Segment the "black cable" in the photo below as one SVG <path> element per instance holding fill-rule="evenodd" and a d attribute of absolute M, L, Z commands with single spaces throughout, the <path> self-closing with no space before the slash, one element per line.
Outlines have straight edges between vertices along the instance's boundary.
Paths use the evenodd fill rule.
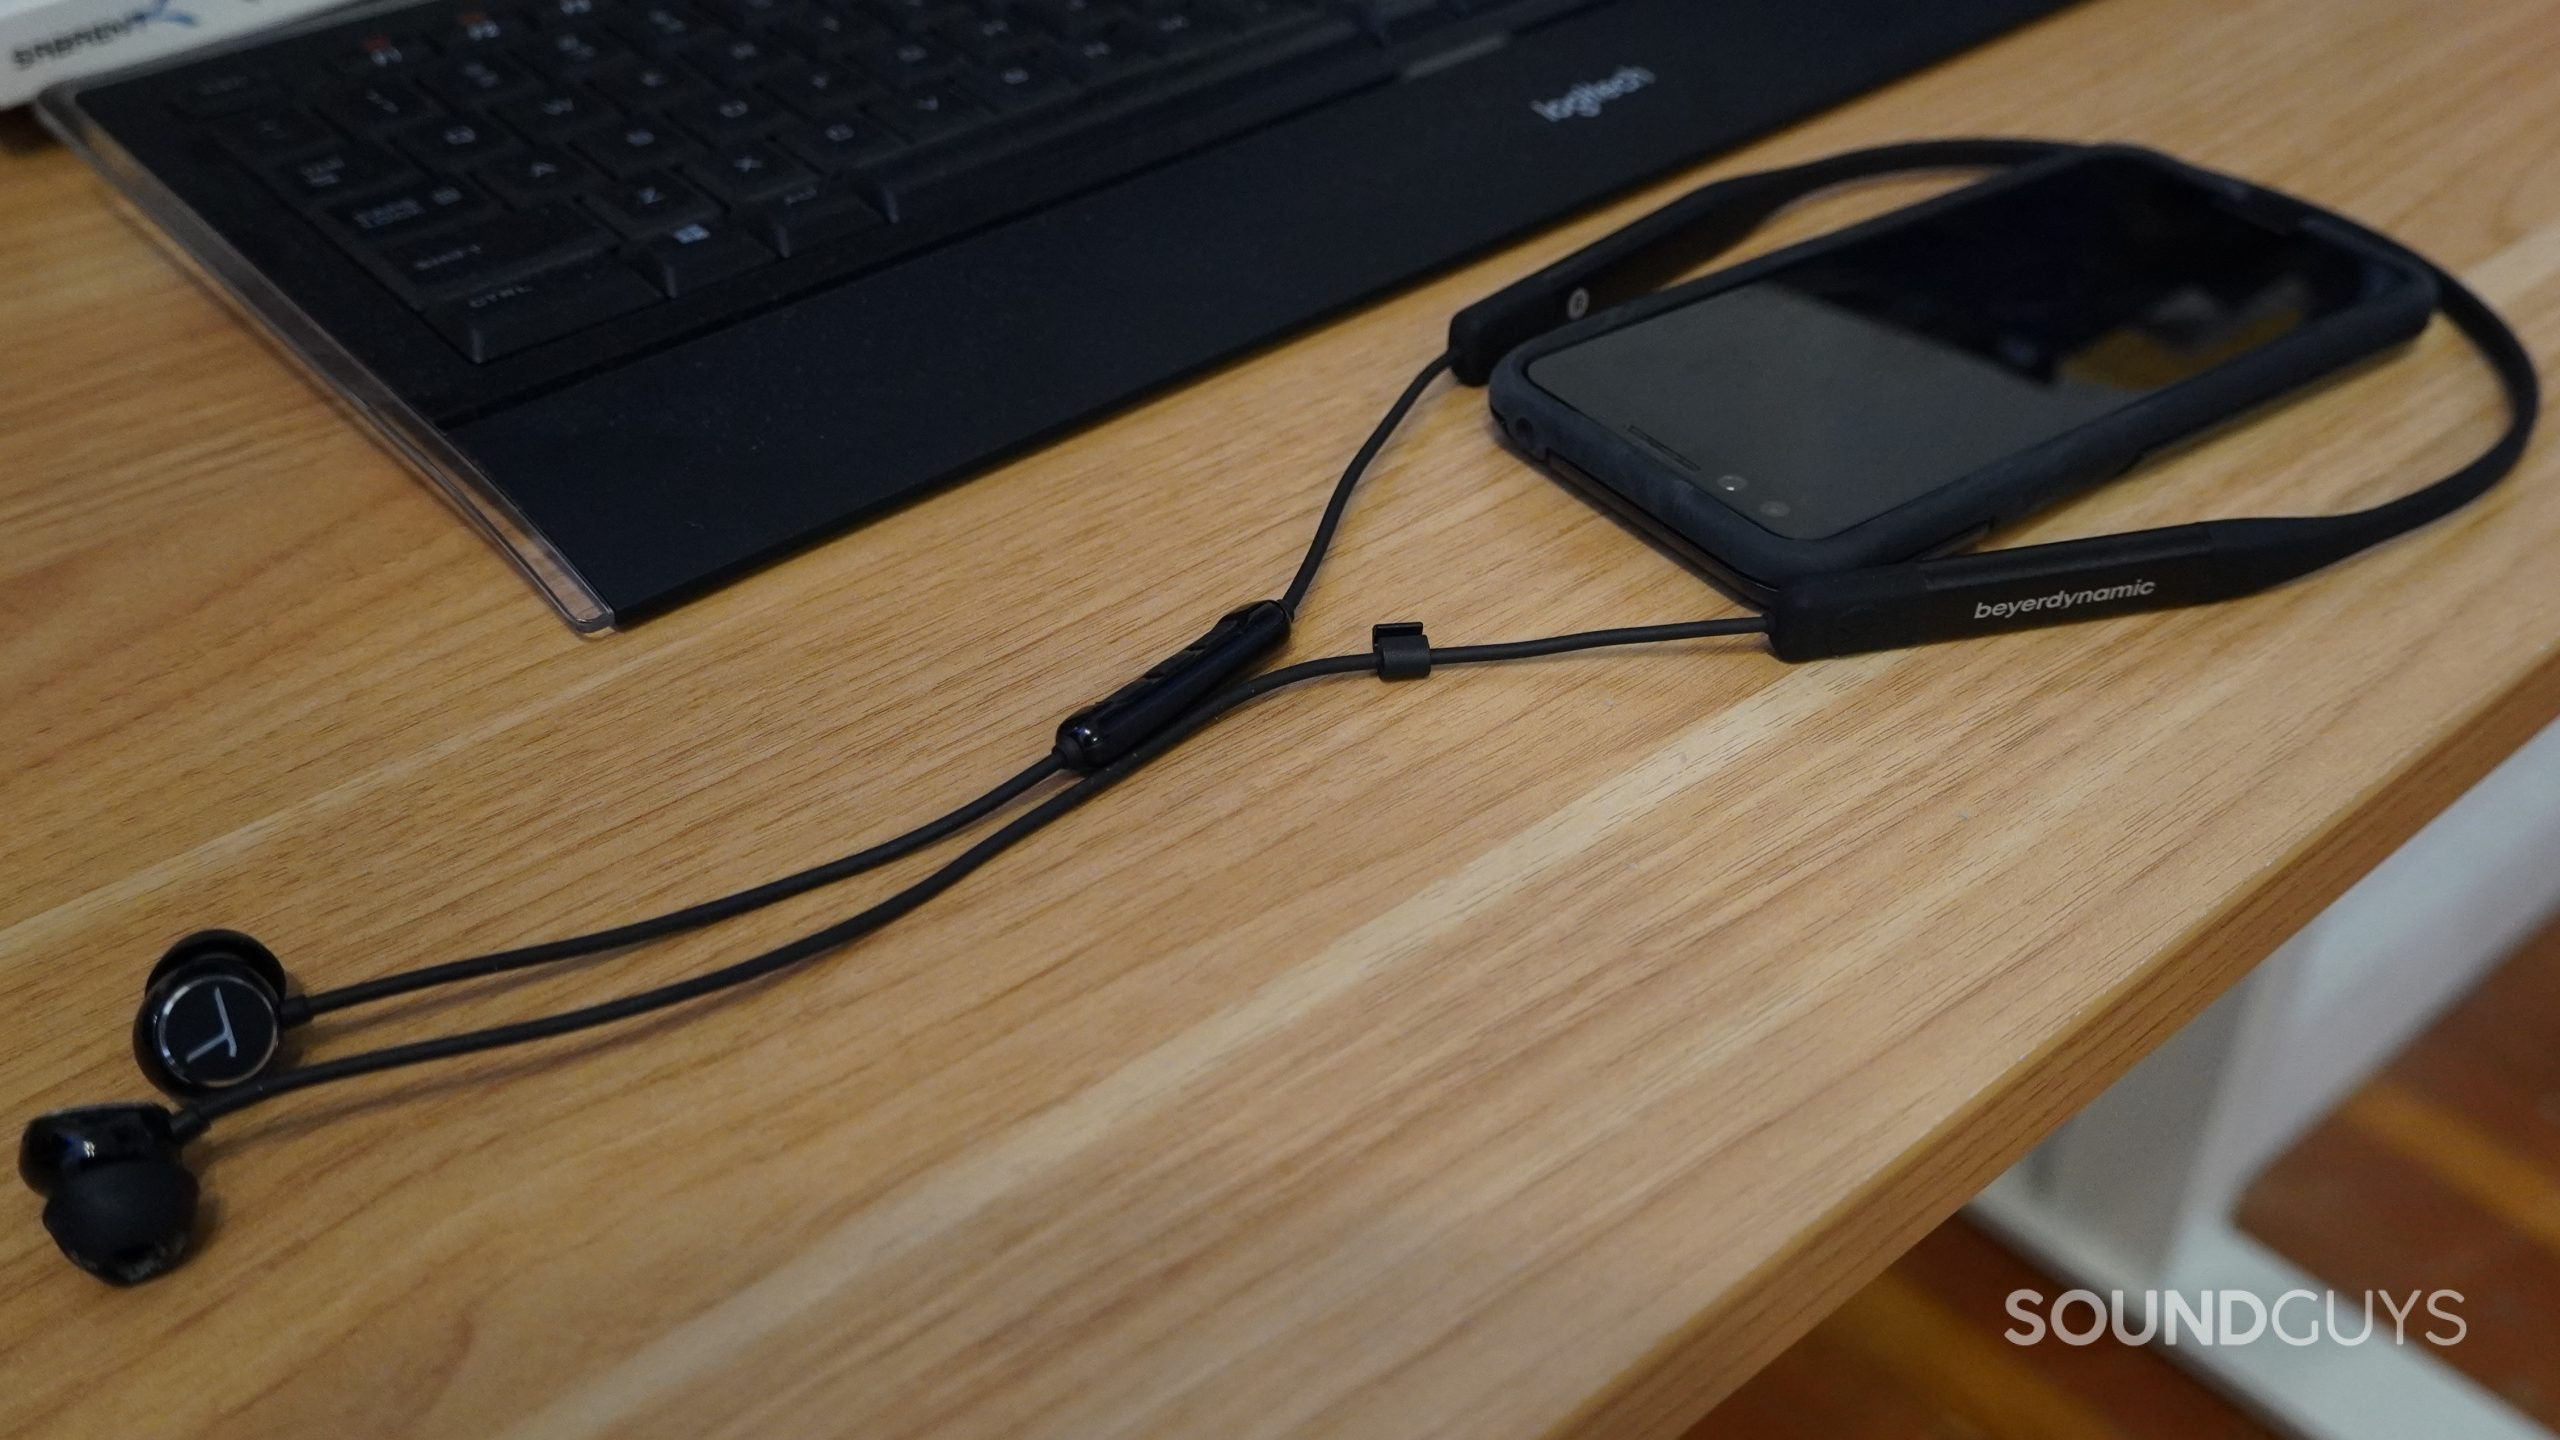
<path fill-rule="evenodd" d="M 694 931 L 840 881 L 916 853 L 987 817 L 1065 767 L 1054 753 L 974 801 L 887 842 L 765 884 L 668 913 L 595 932 L 406 971 L 289 1000 L 283 1015 L 287 1024 L 299 1024 L 320 1015 L 440 986 L 612 951 Z M 1444 353 L 1417 373 L 1352 458 L 1336 485 L 1282 605 L 1293 616 L 1314 583 L 1357 486 L 1430 385 L 1450 368 L 1450 357 Z"/>
<path fill-rule="evenodd" d="M 892 840 L 756 887 L 624 926 L 387 976 L 303 997 L 300 1019 L 452 983 L 618 949 L 696 930 L 873 869 L 925 849 L 1000 809 L 1064 768 L 1053 753 L 972 802 Z M 1374 668 L 1373 655 L 1346 655 L 1285 667 L 1237 684 L 1120 761 L 1026 815 L 923 880 L 851 920 L 877 915 L 882 926 L 947 888 L 996 854 L 1078 805 L 1235 706 L 1304 680 Z M 709 981 L 716 990 L 769 972 L 739 973 L 767 956 L 633 996 L 552 1017 L 307 1066 L 272 1080 L 317 1076 L 285 1088 L 487 1048 L 473 1043 L 450 1051 L 443 1046 L 495 1036 L 502 1046 L 567 1032 L 546 1026 L 587 1016 L 567 1029 L 607 1023 L 709 992 L 688 988 Z M 1459 665 L 1537 658 L 1600 648 L 1755 633 L 1768 629 L 1761 617 L 1732 618 L 1595 631 L 1503 644 L 1431 649 L 1433 663 Z M 1418 374 L 1338 484 L 1291 593 L 1299 599 L 1313 579 L 1359 479 L 1418 397 L 1448 364 L 1445 355 Z M 343 1068 L 385 1056 L 396 1058 L 359 1069 Z"/>
<path fill-rule="evenodd" d="M 1638 627 L 1628 627 L 1578 633 L 1526 641 L 1459 647 L 1434 647 L 1428 652 L 1434 664 L 1500 663 L 1605 648 L 1767 632 L 1770 621 L 1757 615 Z"/>
<path fill-rule="evenodd" d="M 654 917 L 595 932 L 402 972 L 289 1000 L 283 1013 L 286 1024 L 300 1024 L 316 1016 L 435 987 L 602 953 L 697 930 L 865 872 L 922 850 L 985 818 L 1065 767 L 1054 753 L 973 802 L 887 842 L 759 886 Z M 1450 367 L 1444 354 L 1419 372 L 1375 428 L 1338 480 L 1300 567 L 1282 603 L 1292 616 L 1311 588 L 1357 486 L 1429 385 Z"/>
<path fill-rule="evenodd" d="M 1013 846 L 1079 807 L 1237 707 L 1286 687 L 1330 675 L 1379 671 L 1375 653 L 1334 656 L 1287 666 L 1237 682 L 1207 699 L 1117 760 L 1015 818 L 932 872 L 846 920 L 745 960 L 623 997 L 533 1019 L 363 1052 L 262 1077 L 181 1111 L 180 1124 L 191 1134 L 219 1117 L 292 1091 L 373 1073 L 529 1043 L 629 1019 L 759 980 L 867 936 L 917 909 Z M 1054 752 L 976 800 L 889 841 L 748 890 L 607 930 L 414 970 L 303 997 L 295 1018 L 302 1019 L 419 990 L 635 945 L 702 928 L 909 856 L 987 817 L 1066 767 Z M 1501 644 L 1429 649 L 1432 663 L 1458 665 L 1524 660 L 1600 648 L 1765 632 L 1767 620 L 1750 616 L 1586 632 Z M 1427 389 L 1452 366 L 1445 353 L 1419 370 L 1345 467 L 1281 605 L 1293 616 L 1312 587 L 1358 485 Z"/>
<path fill-rule="evenodd" d="M 1453 357 L 1445 352 L 1418 372 L 1357 452 L 1338 481 L 1299 568 L 1280 603 L 1294 620 L 1329 550 L 1352 495 L 1362 478 L 1427 388 L 1451 367 Z"/>
<path fill-rule="evenodd" d="M 1283 687 L 1324 676 L 1369 670 L 1373 660 L 1366 654 L 1315 660 L 1273 671 L 1232 687 L 1199 706 L 1118 761 L 1023 813 L 924 877 L 844 921 L 739 962 L 614 1000 L 538 1018 L 360 1053 L 268 1075 L 189 1106 L 176 1113 L 181 1134 L 192 1135 L 216 1119 L 286 1093 L 359 1076 L 528 1043 L 633 1018 L 761 979 L 871 934 L 923 905 L 1008 849 L 1078 807 L 1237 706 Z"/>
<path fill-rule="evenodd" d="M 1323 677 L 1377 671 L 1378 656 L 1366 652 L 1321 658 L 1283 667 L 1235 684 L 1199 705 L 1124 756 L 1011 820 L 939 868 L 846 920 L 732 964 L 621 998 L 542 1017 L 352 1055 L 270 1075 L 198 1102 L 177 1113 L 181 1132 L 192 1136 L 216 1119 L 292 1091 L 399 1068 L 524 1044 L 630 1019 L 763 979 L 866 937 L 919 908 L 1015 845 L 1096 797 L 1234 710 L 1273 692 Z M 1595 631 L 1497 644 L 1432 649 L 1433 662 L 1455 665 L 1497 663 L 1612 647 L 1747 634 L 1766 629 L 1762 617 L 1749 616 Z"/>
<path fill-rule="evenodd" d="M 446 984 L 606 952 L 696 930 L 866 872 L 918 852 L 982 820 L 1062 770 L 1062 764 L 1053 753 L 958 809 L 887 841 L 755 887 L 650 918 L 591 933 L 412 970 L 304 996 L 289 1014 L 289 1022 Z"/>

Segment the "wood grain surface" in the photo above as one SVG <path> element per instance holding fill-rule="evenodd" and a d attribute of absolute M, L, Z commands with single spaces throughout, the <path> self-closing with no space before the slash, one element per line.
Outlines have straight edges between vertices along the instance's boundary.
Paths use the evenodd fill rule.
<path fill-rule="evenodd" d="M 630 1032 L 303 1096 L 238 1118 L 198 1147 L 216 1227 L 182 1272 L 119 1294 L 62 1264 L 21 1193 L 0 1226 L 0 1432 L 50 1436 L 1673 1436 L 2560 709 L 2560 463 L 2548 444 L 2492 500 L 2341 570 L 2240 605 L 1789 669 L 1746 642 L 1305 688 L 1242 715 L 875 941 L 808 971 Z M 1670 185 L 1260 357 L 623 636 L 579 642 L 451 515 L 117 219 L 65 154 L 0 154 L 0 1092 L 12 1123 L 43 1107 L 139 1094 L 123 1036 L 146 964 L 175 934 L 211 922 L 251 928 L 322 985 L 623 917 L 818 860 L 940 809 L 1038 754 L 1056 717 L 1283 579 L 1341 458 L 1462 303 L 1676 192 Z M 2455 265 L 2560 360 L 2560 9 L 2524 0 L 2099 0 L 1711 166 L 1719 174 L 1894 138 L 1985 131 L 2138 139 L 2338 205 Z M 1419 617 L 1448 644 L 1721 611 L 1709 591 L 1494 447 L 1478 395 L 1440 393 L 1385 458 L 1301 627 L 1300 654 L 1362 647 L 1372 621 Z M 2410 353 L 2041 523 L 2034 536 L 2369 502 L 2452 465 L 2494 431 L 2493 386 L 2441 326 Z M 316 1054 L 549 1007 L 739 955 L 881 894 L 881 876 L 694 941 L 314 1030 Z M 1808 234 L 1917 192 L 1890 187 L 1811 209 L 1772 239 Z"/>
<path fill-rule="evenodd" d="M 2526 942 L 2475 990 L 2310 1129 L 2251 1183 L 2235 1217 L 2245 1231 L 2341 1293 L 2456 1290 L 2468 1329 L 2461 1343 L 2431 1352 L 2539 1425 L 2560 1427 L 2560 1209 L 2560 937 L 2557 922 Z M 2007 1297 L 2021 1288 L 2053 1296 L 2070 1285 L 2014 1254 L 1961 1213 L 1940 1226 L 1724 1400 L 1682 1440 L 2282 1440 L 2156 1346 L 2129 1346 L 2109 1335 L 2088 1344 L 2012 1345 Z"/>

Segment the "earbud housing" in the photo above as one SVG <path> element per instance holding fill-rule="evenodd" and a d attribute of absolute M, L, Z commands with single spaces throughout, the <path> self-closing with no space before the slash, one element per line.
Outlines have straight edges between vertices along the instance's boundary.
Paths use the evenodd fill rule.
<path fill-rule="evenodd" d="M 267 947 L 246 934 L 228 929 L 192 933 L 168 950 L 150 972 L 132 1031 L 133 1051 L 146 1079 L 165 1093 L 185 1098 L 206 1095 L 253 1079 L 269 1071 L 280 1056 L 285 1027 L 283 1009 L 288 981 L 280 962 Z"/>
<path fill-rule="evenodd" d="M 148 1102 L 79 1107 L 40 1115 L 22 1133 L 18 1162 L 21 1179 L 46 1200 L 42 1223 L 66 1257 L 81 1269 L 114 1285 L 131 1285 L 166 1272 L 182 1260 L 191 1245 L 199 1195 L 198 1181 L 180 1157 L 183 1141 L 172 1113 Z"/>

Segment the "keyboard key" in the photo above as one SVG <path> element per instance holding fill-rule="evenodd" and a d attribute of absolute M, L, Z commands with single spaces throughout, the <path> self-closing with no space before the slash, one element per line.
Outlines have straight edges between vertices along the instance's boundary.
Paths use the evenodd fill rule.
<path fill-rule="evenodd" d="M 471 166 L 521 147 L 518 140 L 495 121 L 459 115 L 427 120 L 397 132 L 393 138 L 398 147 L 431 169 L 453 170 Z"/>
<path fill-rule="evenodd" d="M 328 149 L 340 141 L 336 131 L 307 112 L 289 108 L 266 108 L 228 118 L 211 127 L 215 140 L 237 157 L 254 164 L 274 162 Z"/>
<path fill-rule="evenodd" d="M 897 28 L 923 30 L 968 14 L 967 7 L 948 0 L 863 0 L 868 8 L 884 23 Z"/>
<path fill-rule="evenodd" d="M 1132 17 L 1125 8 L 1112 0 L 1019 0 L 1017 8 L 1050 33 L 1068 39 L 1077 39 L 1128 23 Z"/>
<path fill-rule="evenodd" d="M 450 48 L 489 47 L 512 43 L 529 37 L 531 30 L 524 21 L 503 12 L 474 7 L 455 14 L 446 28 L 432 36 L 437 42 Z"/>
<path fill-rule="evenodd" d="M 493 56 L 464 55 L 435 63 L 421 71 L 425 88 L 455 106 L 490 105 L 522 97 L 543 88 L 539 80 L 511 60 Z"/>
<path fill-rule="evenodd" d="M 712 282 L 771 262 L 775 254 L 728 221 L 692 221 L 634 249 L 626 258 L 668 297 L 681 296 Z"/>
<path fill-rule="evenodd" d="M 579 141 L 576 148 L 611 174 L 628 178 L 694 155 L 703 147 L 671 124 L 640 120 L 593 133 Z"/>
<path fill-rule="evenodd" d="M 986 108 L 956 89 L 927 88 L 912 90 L 866 109 L 866 115 L 914 142 L 923 143 L 949 138 L 974 128 L 990 118 Z"/>
<path fill-rule="evenodd" d="M 798 114 L 811 119 L 832 118 L 863 103 L 883 98 L 885 92 L 867 77 L 839 64 L 803 64 L 767 81 L 765 88 Z"/>
<path fill-rule="evenodd" d="M 570 81 L 585 78 L 606 67 L 630 62 L 632 52 L 618 39 L 599 29 L 581 28 L 549 31 L 517 53 L 530 65 L 557 80 Z"/>
<path fill-rule="evenodd" d="M 1079 89 L 1045 53 L 1027 53 L 1014 59 L 998 62 L 963 82 L 970 92 L 1000 112 L 1020 112 L 1072 100 Z"/>
<path fill-rule="evenodd" d="M 433 43 L 419 35 L 390 30 L 376 30 L 337 43 L 335 67 L 347 75 L 361 76 L 414 68 L 431 59 L 439 52 Z"/>
<path fill-rule="evenodd" d="M 1221 12 L 1233 27 L 1242 33 L 1260 35 L 1310 24 L 1322 18 L 1322 13 L 1308 0 L 1217 0 Z M 1476 0 L 1461 0 L 1458 8 L 1463 11 Z M 1475 5 L 1479 9 L 1490 7 Z"/>
<path fill-rule="evenodd" d="M 719 206 L 666 172 L 652 171 L 614 183 L 587 198 L 586 204 L 622 234 L 636 238 L 649 236 L 719 214 Z"/>
<path fill-rule="evenodd" d="M 1086 34 L 1069 42 L 1065 55 L 1065 65 L 1082 83 L 1094 87 L 1103 87 L 1166 64 L 1144 41 L 1134 25 L 1118 25 Z"/>
<path fill-rule="evenodd" d="M 1221 14 L 1238 34 L 1259 37 L 1311 24 L 1323 18 L 1323 14 L 1308 0 L 1217 0 Z M 1461 9 L 1473 0 L 1462 0 Z"/>
<path fill-rule="evenodd" d="M 590 166 L 559 150 L 546 148 L 529 150 L 493 161 L 474 172 L 476 178 L 490 191 L 515 206 L 528 207 L 586 190 L 601 180 Z"/>
<path fill-rule="evenodd" d="M 715 197 L 733 205 L 758 200 L 814 179 L 810 171 L 796 160 L 771 145 L 759 142 L 725 145 L 691 161 L 687 171 Z"/>
<path fill-rule="evenodd" d="M 465 182 L 449 178 L 424 181 L 330 207 L 326 213 L 332 221 L 356 237 L 374 239 L 399 235 L 489 213 L 495 208 L 484 195 Z"/>
<path fill-rule="evenodd" d="M 960 68 L 964 61 L 954 52 L 929 40 L 911 37 L 882 43 L 857 46 L 848 54 L 859 66 L 892 85 L 902 87 L 925 85 L 938 80 Z"/>
<path fill-rule="evenodd" d="M 808 56 L 833 60 L 855 46 L 881 43 L 888 39 L 888 32 L 860 14 L 837 9 L 812 9 L 771 28 L 769 32 L 788 48 Z"/>
<path fill-rule="evenodd" d="M 379 253 L 383 272 L 414 302 L 433 301 L 483 291 L 601 253 L 612 243 L 605 233 L 565 204 L 501 215 L 442 229 L 434 234 L 388 246 Z"/>
<path fill-rule="evenodd" d="M 525 7 L 525 13 L 538 24 L 546 26 L 557 25 L 575 27 L 588 25 L 602 20 L 607 0 L 535 0 Z"/>
<path fill-rule="evenodd" d="M 644 110 L 660 108 L 708 91 L 708 86 L 700 77 L 669 60 L 610 68 L 595 75 L 591 82 L 597 90 L 629 110 Z"/>
<path fill-rule="evenodd" d="M 687 62 L 717 84 L 736 87 L 750 85 L 778 73 L 793 63 L 795 58 L 774 43 L 747 36 L 731 36 L 702 45 L 687 52 Z"/>
<path fill-rule="evenodd" d="M 684 6 L 670 3 L 656 3 L 618 12 L 609 24 L 634 44 L 644 49 L 664 53 L 686 48 L 699 43 L 714 33 L 713 28 L 705 18 Z"/>
<path fill-rule="evenodd" d="M 565 89 L 545 92 L 531 98 L 498 107 L 495 113 L 510 127 L 538 143 L 562 141 L 586 134 L 624 118 L 614 107 L 579 91 Z"/>
<path fill-rule="evenodd" d="M 784 124 L 791 116 L 779 102 L 751 94 L 724 92 L 685 102 L 668 110 L 665 117 L 678 123 L 698 138 L 716 145 L 751 139 Z"/>
<path fill-rule="evenodd" d="M 331 149 L 269 170 L 269 178 L 289 199 L 305 202 L 329 200 L 415 177 L 413 168 L 376 147 L 359 142 L 346 142 Z"/>
<path fill-rule="evenodd" d="M 1214 49 L 1231 37 L 1228 28 L 1204 11 L 1183 9 L 1141 15 L 1137 28 L 1149 47 L 1167 58 L 1188 59 Z"/>
<path fill-rule="evenodd" d="M 863 120 L 843 117 L 794 127 L 781 132 L 777 138 L 784 147 L 823 173 L 841 174 L 874 166 L 908 150 L 907 141 Z"/>
<path fill-rule="evenodd" d="M 983 61 L 1020 49 L 1037 38 L 1029 24 L 1006 13 L 973 13 L 941 27 L 940 34 L 955 50 Z"/>
<path fill-rule="evenodd" d="M 529 274 L 493 284 L 427 310 L 427 318 L 475 363 L 486 363 L 532 346 L 554 340 L 656 302 L 659 294 L 635 273 L 619 264 L 608 261 Z"/>
<path fill-rule="evenodd" d="M 437 113 L 438 106 L 413 86 L 401 80 L 386 77 L 348 87 L 321 102 L 322 111 L 350 130 L 375 131 L 410 124 Z"/>
<path fill-rule="evenodd" d="M 281 100 L 281 94 L 254 69 L 219 70 L 188 82 L 170 105 L 183 118 L 198 121 L 210 120 Z"/>
<path fill-rule="evenodd" d="M 809 181 L 791 187 L 740 213 L 739 221 L 757 232 L 776 252 L 788 258 L 821 244 L 880 226 L 881 215 L 843 182 Z"/>
<path fill-rule="evenodd" d="M 807 7 L 798 0 L 698 0 L 699 7 L 716 22 L 734 31 L 754 30 L 800 18 Z"/>

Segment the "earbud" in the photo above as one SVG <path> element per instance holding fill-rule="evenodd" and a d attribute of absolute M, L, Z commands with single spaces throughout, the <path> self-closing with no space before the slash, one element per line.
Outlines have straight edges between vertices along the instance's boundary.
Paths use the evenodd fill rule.
<path fill-rule="evenodd" d="M 203 1096 L 265 1074 L 277 1058 L 287 1019 L 287 976 L 274 954 L 254 938 L 236 931 L 207 929 L 188 936 L 171 947 L 151 971 L 133 1029 L 133 1052 L 147 1079 L 163 1092 L 182 1097 Z"/>
<path fill-rule="evenodd" d="M 29 1188 L 46 1197 L 42 1221 L 64 1254 L 79 1267 L 114 1285 L 132 1285 L 175 1267 L 188 1251 L 197 1206 L 198 1182 L 179 1156 L 186 1135 L 177 1116 L 158 1104 L 141 1102 L 75 1108 L 47 1113 L 29 1123 L 22 1135 L 18 1170 Z"/>

